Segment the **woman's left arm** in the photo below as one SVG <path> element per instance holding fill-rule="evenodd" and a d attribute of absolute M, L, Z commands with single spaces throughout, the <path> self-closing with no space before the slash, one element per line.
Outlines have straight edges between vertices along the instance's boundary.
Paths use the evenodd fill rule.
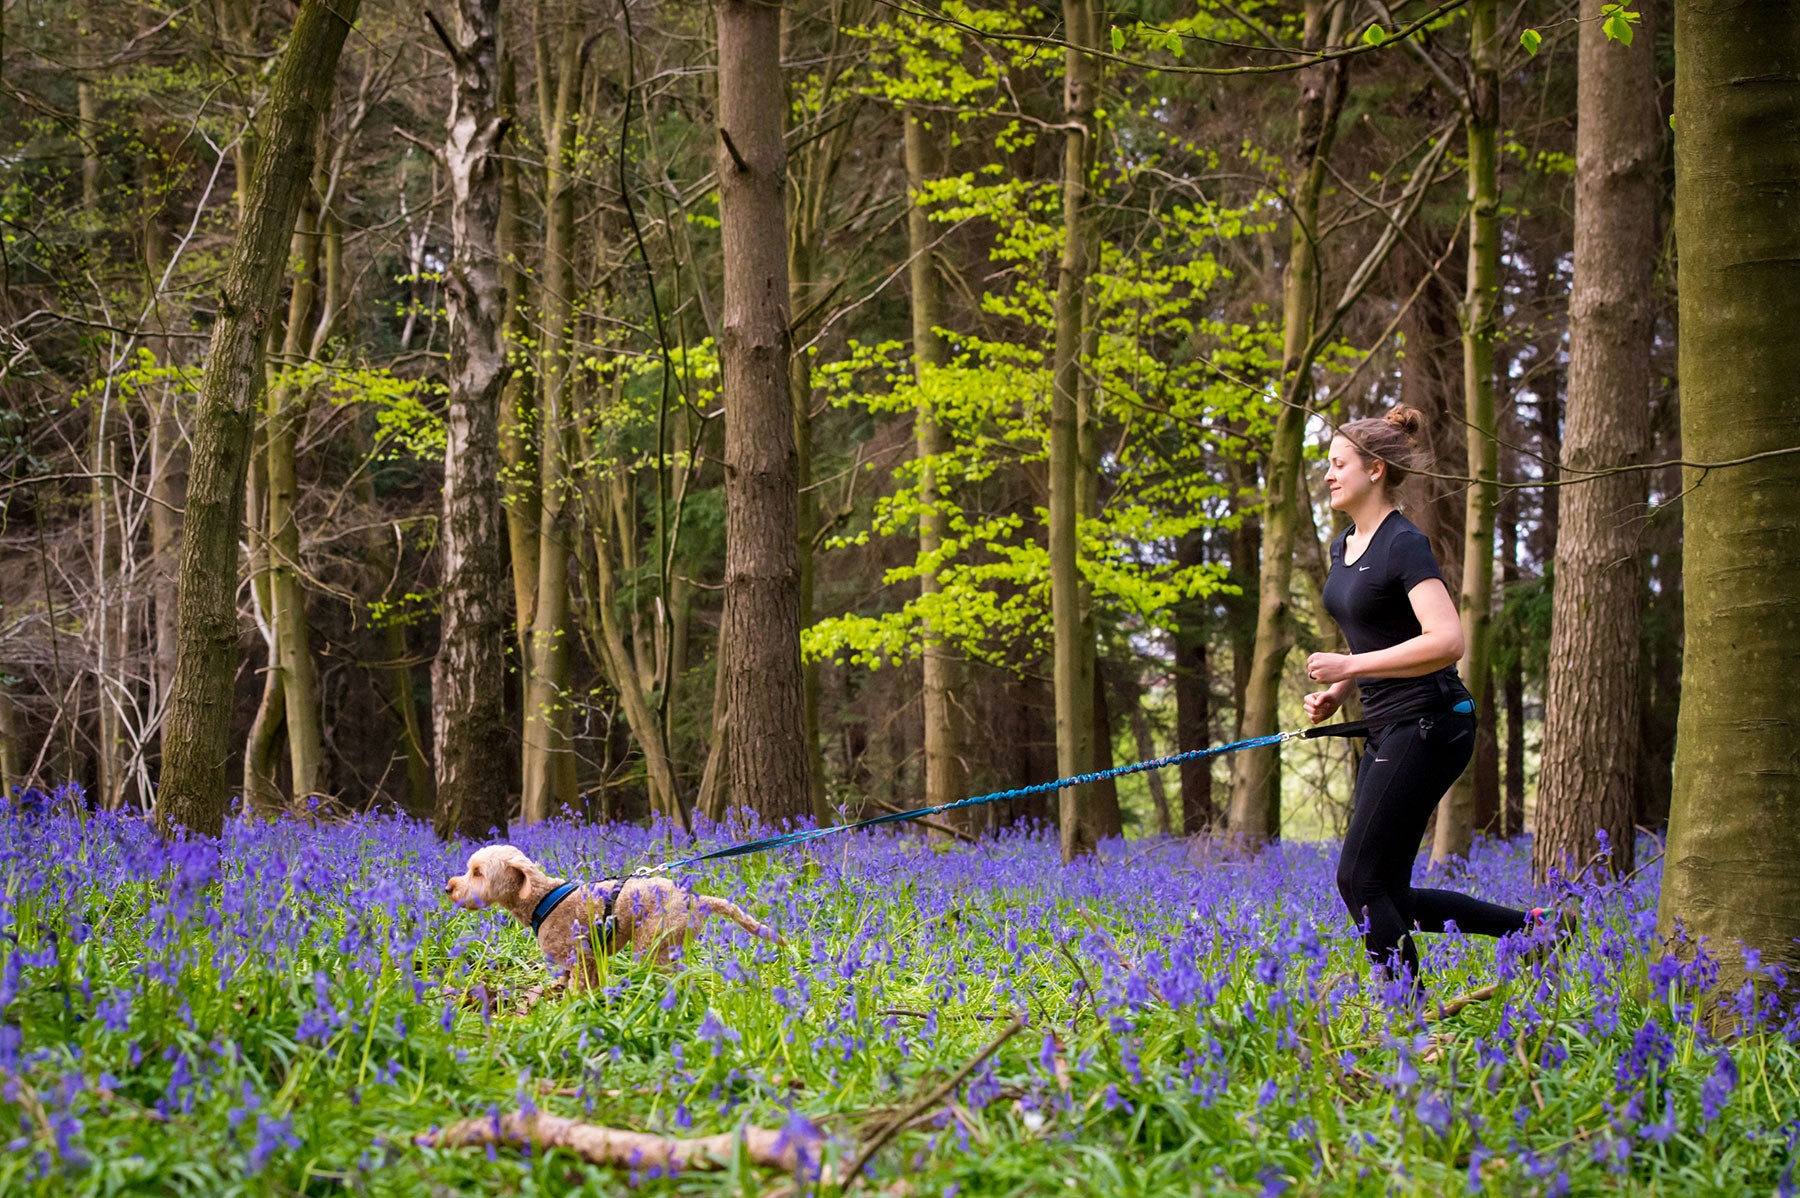
<path fill-rule="evenodd" d="M 1413 586 L 1407 595 L 1422 632 L 1401 644 L 1363 654 L 1315 653 L 1308 658 L 1308 678 L 1330 684 L 1349 678 L 1404 678 L 1424 676 L 1460 661 L 1464 651 L 1464 638 L 1459 616 L 1442 579 L 1428 578 Z"/>

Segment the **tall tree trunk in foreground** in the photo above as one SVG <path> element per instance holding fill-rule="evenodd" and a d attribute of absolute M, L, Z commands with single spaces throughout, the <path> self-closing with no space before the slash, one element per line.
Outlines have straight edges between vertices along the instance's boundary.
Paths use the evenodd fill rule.
<path fill-rule="evenodd" d="M 1281 672 L 1292 642 L 1289 594 L 1302 488 L 1300 477 L 1307 408 L 1312 396 L 1311 362 L 1303 360 L 1314 331 L 1319 266 L 1316 252 L 1319 200 L 1346 86 L 1343 59 L 1302 71 L 1295 189 L 1291 199 L 1290 252 L 1283 283 L 1284 352 L 1280 391 L 1283 398 L 1266 462 L 1259 590 L 1254 647 L 1243 704 L 1240 736 L 1247 738 L 1272 734 L 1276 729 Z M 1261 846 L 1278 836 L 1281 812 L 1278 746 L 1242 751 L 1234 755 L 1229 820 L 1232 837 L 1247 847 Z M 1312 50 L 1340 43 L 1348 4 L 1310 0 L 1306 7 L 1305 45 Z"/>
<path fill-rule="evenodd" d="M 944 326 L 943 285 L 933 245 L 933 231 L 921 198 L 924 183 L 942 174 L 942 156 L 937 134 L 915 109 L 904 112 L 904 142 L 909 191 L 908 238 L 913 356 L 921 400 L 914 414 L 916 452 L 921 464 L 918 559 L 929 564 L 942 549 L 947 522 L 940 501 L 939 479 L 931 460 L 948 450 L 949 440 L 932 404 L 930 375 L 948 364 L 948 347 L 937 331 Z M 966 796 L 968 783 L 959 705 L 965 674 L 960 654 L 935 633 L 935 622 L 927 614 L 922 659 L 926 806 L 934 806 Z M 928 564 L 921 580 L 921 599 L 928 605 L 942 589 L 934 566 Z M 955 813 L 957 825 L 970 830 L 986 815 L 975 808 Z"/>
<path fill-rule="evenodd" d="M 570 698 L 569 611 L 569 560 L 575 537 L 569 478 L 572 402 L 573 255 L 575 242 L 574 174 L 581 65 L 581 32 L 571 18 L 560 33 L 552 83 L 548 35 L 540 30 L 538 50 L 540 99 L 546 137 L 545 240 L 540 332 L 538 573 L 530 637 L 524 719 L 522 818 L 527 822 L 539 822 L 576 799 L 576 766 Z"/>
<path fill-rule="evenodd" d="M 1630 46 L 1608 40 L 1602 29 L 1602 0 L 1584 0 L 1581 13 L 1575 196 L 1575 258 L 1570 310 L 1570 357 L 1562 461 L 1565 470 L 1582 471 L 1640 462 L 1648 454 L 1655 306 L 1653 283 L 1658 247 L 1658 171 L 1661 143 L 1653 28 L 1641 22 Z M 1596 831 L 1606 831 L 1613 851 L 1611 869 L 1620 877 L 1634 868 L 1634 806 L 1640 730 L 1640 630 L 1645 600 L 1645 578 L 1639 541 L 1647 490 L 1645 473 L 1633 470 L 1576 483 L 1564 495 L 1553 577 L 1553 609 L 1532 871 L 1541 882 L 1554 867 L 1571 876 L 1596 850 Z"/>
<path fill-rule="evenodd" d="M 504 705 L 506 632 L 498 480 L 499 404 L 507 373 L 498 246 L 502 180 L 499 154 L 506 127 L 500 106 L 498 60 L 499 0 L 458 0 L 454 31 L 438 29 L 452 57 L 454 83 L 443 162 L 451 185 L 451 261 L 446 279 L 450 358 L 442 523 L 441 641 L 432 671 L 434 745 L 436 752 L 436 826 L 440 835 L 478 838 L 507 825 L 509 785 Z"/>
<path fill-rule="evenodd" d="M 1080 435 L 1080 376 L 1090 244 L 1087 188 L 1092 156 L 1098 64 L 1086 50 L 1096 44 L 1092 0 L 1064 0 L 1065 52 L 1065 133 L 1062 184 L 1064 233 L 1055 300 L 1055 335 L 1050 439 L 1048 541 L 1052 601 L 1053 665 L 1059 775 L 1065 777 L 1091 771 L 1094 758 L 1093 727 L 1094 646 L 1083 619 L 1085 586 L 1079 565 L 1079 528 L 1082 506 Z M 1099 837 L 1093 823 L 1093 787 L 1072 787 L 1059 792 L 1061 852 L 1065 861 L 1092 850 Z"/>
<path fill-rule="evenodd" d="M 219 835 L 223 826 L 237 630 L 236 614 L 237 548 L 252 424 L 263 386 L 262 340 L 275 303 L 294 222 L 311 176 L 315 128 L 331 94 L 337 61 L 361 0 L 304 0 L 265 106 L 268 116 L 238 235 L 229 256 L 194 418 L 193 446 L 178 589 L 179 646 L 165 739 L 163 775 L 157 803 L 157 826 L 165 836 L 182 827 L 201 835 Z"/>
<path fill-rule="evenodd" d="M 1800 9 L 1779 0 L 1754 0 L 1729 9 L 1682 0 L 1675 4 L 1676 233 L 1680 251 L 1679 343 L 1683 456 L 1704 463 L 1777 455 L 1711 470 L 1685 468 L 1683 505 L 1685 645 L 1670 824 L 1658 926 L 1666 936 L 1678 925 L 1722 957 L 1721 989 L 1728 993 L 1744 977 L 1738 942 L 1795 976 L 1800 967 L 1800 715 L 1792 694 L 1793 664 L 1800 659 L 1800 591 L 1792 579 L 1800 548 L 1800 406 L 1793 397 L 1800 365 L 1800 227 L 1793 204 L 1800 191 Z"/>
<path fill-rule="evenodd" d="M 786 107 L 779 56 L 781 4 L 764 0 L 723 0 L 717 7 L 719 78 L 717 165 L 724 279 L 720 349 L 725 410 L 726 564 L 721 646 L 731 725 L 725 764 L 729 801 L 772 821 L 799 818 L 811 811 L 799 636 L 798 506 L 795 444 L 790 393 L 783 128 Z"/>
<path fill-rule="evenodd" d="M 1487 684 L 1490 658 L 1497 456 L 1494 392 L 1494 345 L 1499 286 L 1498 116 L 1501 52 L 1497 30 L 1497 0 L 1474 0 L 1470 3 L 1472 84 L 1466 117 L 1470 242 L 1463 316 L 1464 386 L 1469 475 L 1475 480 L 1466 491 L 1460 608 L 1465 647 L 1458 671 L 1476 705 L 1478 720 L 1487 725 L 1494 719 Z M 1432 859 L 1434 864 L 1466 855 L 1471 847 L 1475 805 L 1475 770 L 1467 769 L 1438 808 Z"/>

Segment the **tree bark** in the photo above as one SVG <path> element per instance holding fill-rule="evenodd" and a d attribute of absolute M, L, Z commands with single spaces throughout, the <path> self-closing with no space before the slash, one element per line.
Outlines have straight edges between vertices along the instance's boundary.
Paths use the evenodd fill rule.
<path fill-rule="evenodd" d="M 719 76 L 717 168 L 724 271 L 721 357 L 725 420 L 726 558 L 722 647 L 731 733 L 724 752 L 729 800 L 772 822 L 799 818 L 811 811 L 800 648 L 797 466 L 788 371 L 790 356 L 783 132 L 786 106 L 779 61 L 781 3 L 762 0 L 723 0 L 717 7 Z"/>
<path fill-rule="evenodd" d="M 0 800 L 10 802 L 15 789 L 24 785 L 13 701 L 10 692 L 11 681 L 5 676 L 4 668 L 0 668 Z"/>
<path fill-rule="evenodd" d="M 1503 840 L 1522 833 L 1525 791 L 1524 748 L 1524 692 L 1523 647 L 1516 644 L 1505 667 L 1501 686 L 1505 723 L 1505 739 L 1502 752 L 1504 781 L 1496 832 Z M 1503 594 L 1520 582 L 1518 560 L 1519 529 L 1518 524 L 1519 490 L 1508 490 L 1502 497 L 1499 520 L 1501 580 Z M 1508 475 L 1516 482 L 1518 473 L 1516 467 Z"/>
<path fill-rule="evenodd" d="M 1609 41 L 1602 30 L 1602 0 L 1584 0 L 1581 23 L 1575 192 L 1575 272 L 1570 304 L 1570 357 L 1562 461 L 1566 469 L 1587 470 L 1643 461 L 1649 450 L 1659 200 L 1657 179 L 1662 139 L 1651 13 L 1639 23 L 1631 46 Z M 1595 852 L 1597 831 L 1608 834 L 1616 877 L 1634 869 L 1634 807 L 1640 743 L 1640 638 L 1646 584 L 1639 541 L 1648 489 L 1644 472 L 1632 471 L 1577 483 L 1564 495 L 1553 575 L 1552 622 L 1532 872 L 1542 882 L 1553 867 L 1570 876 Z"/>
<path fill-rule="evenodd" d="M 510 804 L 504 701 L 506 637 L 499 486 L 499 406 L 507 374 L 500 267 L 501 147 L 506 131 L 499 86 L 499 0 L 457 0 L 454 30 L 439 30 L 451 52 L 454 84 L 443 160 L 451 191 L 451 258 L 446 283 L 450 362 L 441 542 L 442 561 L 440 646 L 432 670 L 433 722 L 436 759 L 436 827 L 440 836 L 480 839 L 494 829 L 505 833 Z"/>
<path fill-rule="evenodd" d="M 825 137 L 810 140 L 799 155 L 789 196 L 789 264 L 790 312 L 812 312 L 818 292 L 819 261 L 839 162 L 847 145 L 850 121 Z M 795 436 L 799 533 L 797 541 L 802 629 L 812 625 L 815 609 L 815 540 L 819 526 L 819 503 L 814 486 L 812 409 L 814 389 L 811 355 L 802 348 L 791 355 L 790 368 Z M 809 794 L 815 821 L 822 827 L 834 819 L 828 796 L 819 725 L 819 662 L 803 659 L 804 717 L 808 757 Z M 793 8 L 784 9 L 783 39 L 792 38 Z M 819 103 L 832 93 L 828 85 Z"/>
<path fill-rule="evenodd" d="M 540 333 L 538 571 L 531 628 L 524 719 L 522 816 L 526 823 L 539 822 L 576 799 L 576 765 L 569 686 L 569 559 L 575 533 L 569 502 L 572 326 L 574 307 L 572 259 L 575 239 L 574 174 L 581 65 L 581 30 L 570 20 L 560 32 L 553 89 L 549 86 L 548 37 L 539 30 L 540 101 L 546 108 L 545 240 Z"/>
<path fill-rule="evenodd" d="M 1312 339 L 1318 289 L 1317 235 L 1319 199 L 1344 97 L 1345 75 L 1342 59 L 1300 72 L 1299 137 L 1296 159 L 1298 182 L 1291 201 L 1290 253 L 1283 280 L 1284 341 L 1280 407 L 1266 465 L 1256 631 L 1242 708 L 1241 737 L 1258 737 L 1275 732 L 1281 671 L 1292 642 L 1289 598 L 1301 489 L 1300 477 L 1307 408 L 1312 395 L 1311 364 L 1304 352 Z M 1281 814 L 1278 747 L 1245 750 L 1234 755 L 1229 821 L 1231 836 L 1245 847 L 1256 848 L 1278 837 Z M 1304 44 L 1312 50 L 1341 42 L 1348 4 L 1307 0 Z"/>
<path fill-rule="evenodd" d="M 1094 646 L 1090 628 L 1083 619 L 1085 584 L 1079 563 L 1079 530 L 1082 513 L 1080 378 L 1089 259 L 1088 181 L 1092 163 L 1098 63 L 1087 50 L 1095 45 L 1095 19 L 1091 0 L 1064 0 L 1065 51 L 1064 144 L 1062 185 L 1063 247 L 1057 278 L 1050 443 L 1048 537 L 1053 629 L 1053 665 L 1059 776 L 1067 777 L 1091 771 L 1094 762 L 1093 715 Z M 1064 861 L 1091 851 L 1103 834 L 1095 825 L 1093 787 L 1071 787 L 1059 791 L 1060 843 Z"/>
<path fill-rule="evenodd" d="M 942 153 L 935 133 L 915 109 L 904 111 L 904 144 L 909 188 L 908 237 L 912 347 L 920 402 L 914 414 L 916 454 L 920 462 L 919 560 L 927 565 L 921 580 L 921 600 L 927 604 L 941 591 L 934 560 L 943 548 L 947 523 L 934 460 L 949 449 L 949 439 L 933 407 L 931 375 L 948 364 L 948 348 L 938 331 L 945 324 L 943 284 L 936 257 L 932 227 L 920 198 L 926 182 L 942 174 Z M 968 782 L 959 706 L 965 671 L 961 655 L 938 635 L 929 615 L 924 626 L 922 655 L 925 805 L 934 806 L 967 796 Z M 954 815 L 955 826 L 971 832 L 986 818 L 982 809 L 966 809 Z"/>
<path fill-rule="evenodd" d="M 275 656 L 275 642 L 271 624 L 268 555 L 266 422 L 259 422 L 253 431 L 251 457 L 245 489 L 245 534 L 248 545 L 247 567 L 253 611 L 265 649 L 261 694 L 245 744 L 242 780 L 242 796 L 245 813 L 269 818 L 280 812 L 284 805 L 278 786 L 275 753 L 277 740 L 282 734 L 285 715 L 285 694 Z"/>
<path fill-rule="evenodd" d="M 1800 363 L 1800 224 L 1794 220 L 1794 197 L 1800 193 L 1800 9 L 1779 0 L 1754 0 L 1727 8 L 1680 0 L 1675 5 L 1676 236 L 1680 249 L 1679 344 L 1682 453 L 1693 462 L 1729 462 L 1761 453 L 1780 455 L 1713 469 L 1683 469 L 1685 645 L 1670 824 L 1658 927 L 1665 936 L 1683 928 L 1689 952 L 1700 937 L 1721 960 L 1720 991 L 1729 994 L 1745 978 L 1739 943 L 1795 976 L 1800 957 L 1800 721 L 1792 694 L 1792 664 L 1800 658 L 1800 590 L 1793 583 L 1800 557 L 1800 405 L 1793 396 Z"/>
<path fill-rule="evenodd" d="M 1470 238 L 1463 317 L 1464 392 L 1469 474 L 1475 481 L 1466 489 L 1460 610 L 1465 646 L 1458 672 L 1476 705 L 1478 721 L 1490 725 L 1493 718 L 1488 682 L 1491 631 L 1497 455 L 1494 391 L 1494 338 L 1498 311 L 1500 238 L 1497 136 L 1501 53 L 1497 29 L 1497 0 L 1472 0 L 1469 8 L 1472 84 L 1466 117 Z M 1438 808 L 1432 858 L 1434 864 L 1465 856 L 1471 847 L 1475 807 L 1475 773 L 1467 768 Z"/>
<path fill-rule="evenodd" d="M 1121 666 L 1119 696 L 1128 706 L 1127 715 L 1139 761 L 1152 760 L 1159 756 L 1143 701 L 1142 687 L 1135 661 Z M 1145 773 L 1160 836 L 1170 836 L 1174 834 L 1171 806 L 1168 799 L 1163 771 L 1153 770 Z"/>
<path fill-rule="evenodd" d="M 1183 606 L 1174 635 L 1174 694 L 1176 706 L 1176 750 L 1184 753 L 1207 747 L 1211 740 L 1211 678 L 1208 651 L 1208 628 L 1203 600 L 1190 600 Z M 1180 833 L 1185 836 L 1201 835 L 1210 829 L 1215 819 L 1211 758 L 1183 762 L 1179 768 L 1181 815 Z M 1196 531 L 1184 538 L 1178 551 L 1180 566 L 1191 569 L 1204 562 L 1204 541 Z"/>
<path fill-rule="evenodd" d="M 195 416 L 190 482 L 178 585 L 178 656 L 165 737 L 164 767 L 156 814 L 159 831 L 168 836 L 181 829 L 216 837 L 223 829 L 237 627 L 236 618 L 237 549 L 251 426 L 263 386 L 262 340 L 273 309 L 295 219 L 310 179 L 315 129 L 330 96 L 338 57 L 361 0 L 303 1 L 269 96 L 257 167 L 249 185 L 242 222 L 228 260 Z"/>
<path fill-rule="evenodd" d="M 296 444 L 310 389 L 280 378 L 268 394 L 266 425 L 269 620 L 273 635 L 271 669 L 281 680 L 289 756 L 292 797 L 298 803 L 319 792 L 323 745 L 316 667 L 310 649 L 305 590 L 300 579 L 300 536 L 293 510 L 298 495 Z M 292 243 L 296 266 L 279 366 L 292 371 L 302 365 L 308 343 L 307 322 L 313 311 L 319 242 L 315 213 L 303 205 Z"/>
<path fill-rule="evenodd" d="M 127 606 L 123 592 L 124 552 L 116 482 L 120 468 L 118 424 L 125 419 L 124 407 L 103 394 L 88 400 L 90 469 L 94 479 L 90 497 L 91 552 L 94 570 L 92 639 L 97 727 L 97 802 L 106 810 L 117 810 L 125 800 L 128 752 L 121 705 L 126 701 L 124 663 L 128 639 L 126 623 Z"/>
<path fill-rule="evenodd" d="M 523 697 L 523 681 L 528 675 L 530 631 L 535 617 L 537 575 L 539 568 L 538 524 L 541 517 L 535 442 L 535 376 L 526 342 L 527 276 L 520 264 L 525 238 L 518 164 L 514 155 L 502 155 L 502 184 L 499 238 L 504 296 L 503 333 L 510 364 L 502 392 L 499 422 L 503 506 L 506 519 L 514 597 L 515 669 Z M 501 42 L 501 115 L 511 124 L 516 123 L 515 67 L 510 45 Z"/>

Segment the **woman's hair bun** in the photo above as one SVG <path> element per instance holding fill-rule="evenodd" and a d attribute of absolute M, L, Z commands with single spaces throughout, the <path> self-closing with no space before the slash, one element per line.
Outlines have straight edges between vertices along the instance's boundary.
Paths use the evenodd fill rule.
<path fill-rule="evenodd" d="M 1416 408 L 1404 404 L 1396 406 L 1387 412 L 1384 418 L 1387 423 L 1394 426 L 1406 435 L 1409 440 L 1416 441 L 1422 427 L 1423 419 L 1422 413 Z"/>

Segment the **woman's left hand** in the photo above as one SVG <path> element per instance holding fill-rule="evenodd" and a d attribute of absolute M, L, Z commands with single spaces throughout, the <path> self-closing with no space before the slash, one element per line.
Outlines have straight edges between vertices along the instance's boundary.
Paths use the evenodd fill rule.
<path fill-rule="evenodd" d="M 1332 653 L 1313 653 L 1307 660 L 1307 676 L 1315 682 L 1333 684 L 1353 678 L 1354 674 L 1351 665 L 1352 655 Z"/>

